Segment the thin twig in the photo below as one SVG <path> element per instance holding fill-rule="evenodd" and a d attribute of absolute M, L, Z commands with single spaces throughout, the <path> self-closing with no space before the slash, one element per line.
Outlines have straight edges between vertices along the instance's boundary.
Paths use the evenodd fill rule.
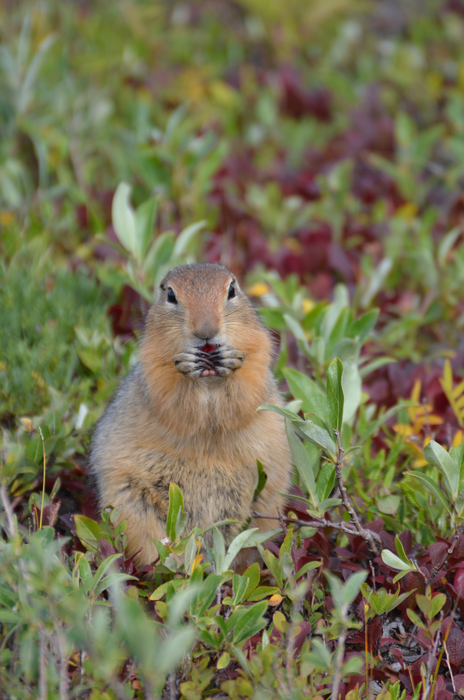
<path fill-rule="evenodd" d="M 376 593 L 375 573 L 375 572 L 372 560 L 369 560 L 369 564 L 371 572 L 372 578 L 372 585 L 374 593 Z"/>
<path fill-rule="evenodd" d="M 332 528 L 340 530 L 349 535 L 354 536 L 360 536 L 367 542 L 367 537 L 362 535 L 356 530 L 343 523 L 336 523 L 321 519 L 320 521 L 306 521 L 298 519 L 288 518 L 282 516 L 282 519 L 289 524 L 298 525 L 302 527 L 311 527 L 317 529 L 321 529 Z M 251 514 L 252 518 L 263 519 L 280 520 L 279 516 L 261 513 L 254 511 Z M 368 531 L 374 540 L 382 545 L 382 541 L 380 537 L 377 533 Z"/>
<path fill-rule="evenodd" d="M 42 627 L 39 627 L 39 700 L 47 700 L 48 696 L 47 680 L 46 675 L 46 636 L 44 631 Z"/>
<path fill-rule="evenodd" d="M 0 487 L 0 493 L 4 508 L 7 518 L 8 529 L 10 537 L 13 538 L 17 533 L 17 526 L 12 507 L 8 497 L 7 487 L 3 484 Z"/>
<path fill-rule="evenodd" d="M 457 692 L 451 666 L 450 661 L 449 655 L 446 643 L 444 640 L 443 644 L 446 657 L 446 660 L 448 667 L 453 688 L 454 693 L 458 693 Z"/>
<path fill-rule="evenodd" d="M 57 641 L 59 657 L 59 694 L 60 700 L 68 700 L 69 696 L 69 687 L 68 664 L 68 657 L 66 653 L 65 642 L 62 628 L 55 628 L 57 632 Z"/>
<path fill-rule="evenodd" d="M 346 629 L 344 626 L 341 631 L 340 635 L 338 639 L 338 647 L 336 664 L 335 671 L 333 679 L 332 688 L 331 700 L 338 700 L 340 684 L 341 683 L 342 667 L 344 656 L 346 636 Z M 366 689 L 366 695 L 367 693 L 367 687 Z"/>
<path fill-rule="evenodd" d="M 358 517 L 349 500 L 345 485 L 344 486 L 342 471 L 342 465 L 344 457 L 344 450 L 341 445 L 339 430 L 334 429 L 334 433 L 336 438 L 338 450 L 337 460 L 335 466 L 337 479 L 342 499 L 343 504 L 348 512 L 351 520 L 359 535 L 363 539 L 368 543 L 373 553 L 378 556 L 380 553 L 375 543 L 371 532 L 368 530 L 362 527 Z"/>
<path fill-rule="evenodd" d="M 44 502 L 45 493 L 46 471 L 46 456 L 45 443 L 41 427 L 38 428 L 41 437 L 43 449 L 43 479 L 42 494 L 41 505 L 40 522 L 39 529 L 43 528 L 42 527 L 43 518 Z"/>
<path fill-rule="evenodd" d="M 458 527 L 454 534 L 452 543 L 445 554 L 441 562 L 433 568 L 432 579 L 445 564 L 450 555 L 452 554 L 461 534 L 460 529 Z M 430 581 L 427 582 L 430 583 Z"/>
<path fill-rule="evenodd" d="M 436 633 L 432 650 L 429 649 L 429 651 L 426 669 L 426 676 L 424 686 L 424 698 L 433 697 L 431 694 L 431 691 L 433 683 L 432 679 L 433 667 L 433 662 L 437 660 L 438 647 L 440 636 L 440 627 Z M 441 621 L 443 618 L 443 610 L 441 613 Z M 446 651 L 446 642 L 444 642 L 445 646 Z"/>
<path fill-rule="evenodd" d="M 281 526 L 284 533 L 285 534 L 287 534 L 287 528 L 284 517 L 283 516 L 279 509 L 277 512 L 279 521 Z"/>
<path fill-rule="evenodd" d="M 175 669 L 169 673 L 169 694 L 170 700 L 177 700 L 178 696 L 177 687 L 177 676 L 176 669 Z"/>

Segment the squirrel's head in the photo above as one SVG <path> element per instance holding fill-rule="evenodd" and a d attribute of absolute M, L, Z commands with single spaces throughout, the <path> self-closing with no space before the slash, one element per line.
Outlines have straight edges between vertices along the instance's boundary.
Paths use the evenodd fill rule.
<path fill-rule="evenodd" d="M 232 348 L 241 352 L 244 356 L 255 351 L 265 352 L 270 355 L 270 342 L 268 334 L 262 325 L 249 299 L 241 289 L 237 280 L 232 272 L 222 265 L 205 263 L 180 266 L 172 269 L 161 282 L 156 299 L 151 309 L 147 320 L 145 337 L 146 345 L 156 345 L 156 352 L 167 359 L 178 353 L 187 353 L 193 350 L 211 354 L 209 362 L 214 364 L 213 355 L 226 348 Z"/>

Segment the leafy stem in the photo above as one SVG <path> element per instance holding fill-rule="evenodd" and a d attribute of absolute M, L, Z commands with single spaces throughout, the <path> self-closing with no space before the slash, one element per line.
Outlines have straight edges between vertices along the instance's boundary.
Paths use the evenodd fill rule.
<path fill-rule="evenodd" d="M 373 534 L 368 530 L 363 528 L 356 513 L 349 500 L 345 485 L 344 486 L 342 471 L 342 465 L 344 457 L 344 450 L 341 443 L 339 430 L 335 429 L 333 431 L 336 438 L 338 452 L 337 453 L 337 459 L 335 465 L 336 471 L 336 475 L 343 504 L 348 512 L 352 522 L 356 529 L 357 533 L 363 539 L 367 542 L 372 552 L 377 556 L 379 556 L 380 552 L 375 544 Z"/>

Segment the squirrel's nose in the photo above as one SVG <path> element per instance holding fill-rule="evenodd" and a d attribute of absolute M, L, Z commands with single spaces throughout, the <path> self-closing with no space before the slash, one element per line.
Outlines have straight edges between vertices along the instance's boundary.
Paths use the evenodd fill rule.
<path fill-rule="evenodd" d="M 197 316 L 190 319 L 190 325 L 193 336 L 203 341 L 207 342 L 221 333 L 221 325 L 220 320 L 214 312 L 202 314 L 200 318 Z"/>
<path fill-rule="evenodd" d="M 209 335 L 205 336 L 204 334 L 200 335 L 196 333 L 193 335 L 200 340 L 205 342 L 206 343 L 210 341 L 218 333 L 212 333 Z"/>

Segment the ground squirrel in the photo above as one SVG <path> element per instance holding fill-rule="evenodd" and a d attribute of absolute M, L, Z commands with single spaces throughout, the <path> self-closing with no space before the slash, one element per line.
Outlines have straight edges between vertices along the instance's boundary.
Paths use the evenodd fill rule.
<path fill-rule="evenodd" d="M 281 404 L 281 400 L 271 370 L 271 340 L 247 296 L 241 290 L 234 275 L 225 267 L 217 264 L 191 264 L 172 269 L 161 282 L 156 299 L 148 313 L 137 366 L 125 379 L 96 428 L 91 449 L 91 465 L 97 481 L 101 506 L 122 506 L 121 517 L 127 519 L 127 553 L 135 554 L 138 566 L 150 563 L 158 556 L 153 541 L 165 537 L 169 484 L 175 482 L 183 491 L 185 511 L 190 515 L 187 527 L 205 527 L 229 517 L 245 522 L 253 510 L 274 515 L 284 506 L 284 497 L 279 493 L 288 491 L 291 461 L 283 418 L 272 412 L 255 410 L 263 403 Z M 252 504 L 258 459 L 267 471 L 267 484 L 256 502 Z M 276 521 L 260 519 L 249 525 L 264 530 L 276 527 Z M 226 540 L 239 531 L 230 527 Z"/>

